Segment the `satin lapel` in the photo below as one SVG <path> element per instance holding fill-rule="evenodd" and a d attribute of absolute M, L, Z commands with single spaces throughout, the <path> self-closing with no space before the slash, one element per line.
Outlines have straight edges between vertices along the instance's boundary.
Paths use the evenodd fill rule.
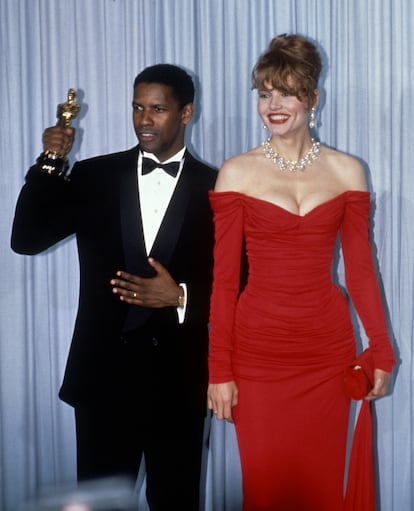
<path fill-rule="evenodd" d="M 167 267 L 173 254 L 182 228 L 191 192 L 191 167 L 190 163 L 191 157 L 186 151 L 184 165 L 174 192 L 153 245 L 150 255 Z"/>
<path fill-rule="evenodd" d="M 144 239 L 138 188 L 137 175 L 137 159 L 125 169 L 120 183 L 120 217 L 125 263 L 125 271 L 134 274 L 142 276 L 153 276 L 153 269 L 148 265 Z"/>
<path fill-rule="evenodd" d="M 122 235 L 125 266 L 124 270 L 135 275 L 149 277 L 154 275 L 154 269 L 148 264 L 144 240 L 137 180 L 137 153 L 133 162 L 129 163 L 123 171 L 120 183 L 120 219 Z M 124 333 L 138 328 L 142 326 L 151 314 L 151 309 L 134 306 L 129 306 L 123 329 Z"/>

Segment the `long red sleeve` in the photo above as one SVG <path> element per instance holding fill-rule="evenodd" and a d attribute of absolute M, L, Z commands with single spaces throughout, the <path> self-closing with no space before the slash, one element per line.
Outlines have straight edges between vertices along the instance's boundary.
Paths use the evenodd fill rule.
<path fill-rule="evenodd" d="M 210 192 L 210 202 L 214 212 L 215 234 L 214 265 L 214 274 L 210 313 L 210 342 L 209 365 L 210 383 L 221 383 L 233 380 L 231 357 L 232 351 L 232 336 L 235 312 L 240 285 L 241 251 L 243 236 L 243 206 L 240 198 L 231 193 L 222 192 L 218 195 L 214 192 Z"/>
<path fill-rule="evenodd" d="M 376 367 L 390 373 L 395 363 L 392 346 L 389 337 L 385 318 L 385 314 L 373 261 L 372 247 L 369 238 L 369 221 L 370 201 L 368 192 L 355 192 L 348 198 L 343 219 L 340 229 L 340 233 L 345 266 L 345 277 L 347 289 L 369 340 L 369 345 Z"/>

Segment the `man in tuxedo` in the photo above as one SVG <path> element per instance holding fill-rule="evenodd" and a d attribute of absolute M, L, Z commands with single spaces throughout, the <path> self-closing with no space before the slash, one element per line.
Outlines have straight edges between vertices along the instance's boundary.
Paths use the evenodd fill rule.
<path fill-rule="evenodd" d="M 200 469 L 206 401 L 209 303 L 212 275 L 213 226 L 207 191 L 214 188 L 216 170 L 197 160 L 185 146 L 185 129 L 193 114 L 194 86 L 191 77 L 178 66 L 160 64 L 144 69 L 134 80 L 133 119 L 138 145 L 129 150 L 76 162 L 68 177 L 42 165 L 49 154 L 67 155 L 73 145 L 74 130 L 57 125 L 46 129 L 43 135 L 44 152 L 29 170 L 17 203 L 12 235 L 12 250 L 24 254 L 37 254 L 72 234 L 76 235 L 80 265 L 80 294 L 78 311 L 60 397 L 75 408 L 78 480 L 126 474 L 136 478 L 143 455 L 147 474 L 147 498 L 152 511 L 165 510 L 177 506 L 182 510 L 198 510 Z"/>

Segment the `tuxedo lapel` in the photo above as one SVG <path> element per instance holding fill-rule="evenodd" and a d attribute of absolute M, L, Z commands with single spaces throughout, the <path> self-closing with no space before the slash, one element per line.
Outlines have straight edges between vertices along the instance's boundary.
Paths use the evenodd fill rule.
<path fill-rule="evenodd" d="M 152 248 L 150 254 L 155 259 L 161 262 L 164 266 L 168 266 L 172 255 L 175 249 L 183 224 L 187 209 L 191 191 L 191 169 L 188 160 L 192 158 L 186 151 L 184 164 L 174 192 L 156 237 Z"/>
<path fill-rule="evenodd" d="M 125 262 L 125 271 L 143 277 L 154 277 L 154 270 L 148 263 L 148 257 L 146 253 L 138 188 L 137 169 L 137 157 L 134 162 L 130 164 L 123 174 L 120 185 L 120 210 L 122 234 Z M 192 186 L 192 156 L 186 151 L 183 167 L 175 189 L 149 255 L 168 268 L 171 258 L 174 253 L 187 212 Z M 151 313 L 151 309 L 130 305 L 124 327 L 124 332 L 142 326 Z"/>
<path fill-rule="evenodd" d="M 120 215 L 120 219 L 125 265 L 124 271 L 132 274 L 144 277 L 150 277 L 154 275 L 154 269 L 148 264 L 143 231 L 140 203 L 138 190 L 137 169 L 137 164 L 138 150 L 136 150 L 134 159 L 130 161 L 122 171 L 119 191 Z M 123 329 L 124 333 L 137 328 L 143 325 L 150 315 L 152 311 L 146 308 L 135 306 L 129 306 Z"/>
<path fill-rule="evenodd" d="M 147 277 L 153 275 L 153 268 L 148 264 L 144 238 L 141 211 L 138 188 L 137 171 L 137 151 L 136 158 L 123 170 L 120 186 L 120 219 L 122 235 L 125 264 L 125 271 L 133 274 Z"/>

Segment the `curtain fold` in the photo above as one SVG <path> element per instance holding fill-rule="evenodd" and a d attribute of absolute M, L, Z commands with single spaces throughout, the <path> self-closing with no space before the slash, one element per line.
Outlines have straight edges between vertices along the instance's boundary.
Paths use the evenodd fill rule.
<path fill-rule="evenodd" d="M 42 150 L 41 137 L 44 128 L 56 122 L 56 105 L 66 100 L 68 88 L 75 87 L 83 109 L 74 124 L 78 136 L 70 156 L 71 161 L 130 147 L 136 143 L 132 122 L 132 85 L 136 74 L 146 66 L 165 61 L 180 65 L 193 75 L 197 90 L 196 115 L 191 124 L 187 142 L 199 157 L 219 167 L 224 159 L 260 144 L 266 136 L 256 111 L 256 95 L 250 88 L 250 72 L 257 58 L 276 33 L 300 32 L 322 45 L 325 68 L 321 83 L 321 105 L 317 113 L 317 134 L 322 142 L 359 157 L 367 170 L 375 201 L 374 239 L 387 309 L 399 361 L 392 394 L 376 403 L 378 488 L 381 511 L 408 511 L 414 508 L 413 471 L 413 355 L 414 237 L 412 233 L 414 185 L 411 151 L 414 144 L 411 126 L 414 115 L 414 34 L 414 3 L 410 0 L 173 0 L 1 0 L 0 5 L 0 90 L 1 112 L 0 135 L 0 249 L 2 273 L 0 319 L 0 509 L 15 511 L 44 487 L 75 481 L 75 440 L 72 408 L 59 401 L 57 395 L 63 374 L 77 306 L 78 294 L 78 262 L 73 238 L 34 258 L 14 254 L 9 247 L 15 203 L 27 169 Z M 238 511 L 241 500 L 241 481 L 234 427 L 213 421 L 206 461 L 205 511 Z M 141 476 L 139 488 L 140 508 L 145 509 Z"/>

